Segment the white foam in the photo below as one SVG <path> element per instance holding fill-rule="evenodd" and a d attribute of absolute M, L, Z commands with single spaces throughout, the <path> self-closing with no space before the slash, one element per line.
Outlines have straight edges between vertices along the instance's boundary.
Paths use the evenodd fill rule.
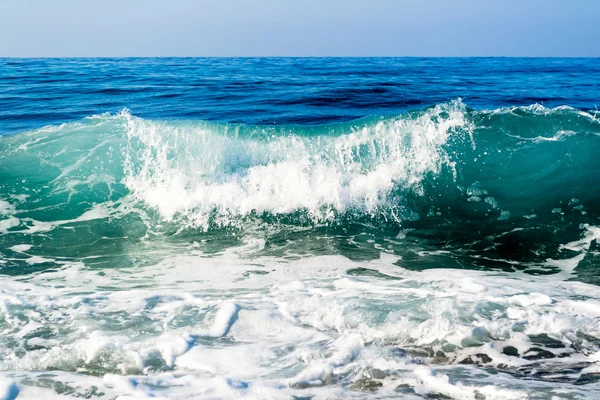
<path fill-rule="evenodd" d="M 584 236 L 582 239 L 563 245 L 561 245 L 560 249 L 566 249 L 579 252 L 589 250 L 591 245 L 593 241 L 598 241 L 600 238 L 600 227 L 592 226 L 586 223 L 584 226 L 585 229 Z"/>
<path fill-rule="evenodd" d="M 547 305 L 552 304 L 552 299 L 548 296 L 543 294 L 537 293 L 532 293 L 524 295 L 518 295 L 512 296 L 507 298 L 506 301 L 511 304 L 516 304 L 522 307 L 526 307 L 534 305 Z"/>
<path fill-rule="evenodd" d="M 14 205 L 13 205 L 7 201 L 3 200 L 0 200 L 0 214 L 5 215 L 9 215 L 14 213 L 15 212 L 15 208 Z"/>
<path fill-rule="evenodd" d="M 91 208 L 75 218 L 63 220 L 44 221 L 40 221 L 29 218 L 23 218 L 22 221 L 28 226 L 15 232 L 19 233 L 34 234 L 42 232 L 47 232 L 51 231 L 57 227 L 95 220 L 106 219 L 131 212 L 143 214 L 140 210 L 130 207 L 127 197 L 119 202 L 108 201 L 98 204 L 94 204 Z M 19 226 L 20 222 L 14 226 Z M 2 221 L 0 221 L 1 226 Z"/>
<path fill-rule="evenodd" d="M 0 221 L 0 233 L 4 233 L 4 234 L 8 233 L 8 230 L 15 227 L 19 226 L 21 222 L 18 218 L 13 217 L 9 217 L 9 218 L 1 220 Z"/>
<path fill-rule="evenodd" d="M 223 302 L 220 306 L 212 326 L 210 330 L 210 335 L 216 337 L 221 337 L 226 335 L 237 318 L 237 314 L 240 309 L 238 305 L 232 302 Z"/>
<path fill-rule="evenodd" d="M 29 250 L 34 246 L 26 244 L 22 244 L 20 245 L 15 245 L 9 248 L 11 250 L 15 252 L 21 252 L 19 253 L 25 252 Z"/>
<path fill-rule="evenodd" d="M 594 366 L 600 358 L 592 338 L 598 338 L 600 296 L 596 286 L 565 280 L 563 275 L 537 276 L 447 269 L 412 272 L 395 265 L 403 261 L 389 254 L 370 262 L 354 262 L 340 256 L 314 257 L 291 261 L 280 258 L 247 258 L 242 248 L 211 257 L 200 254 L 175 256 L 154 266 L 124 269 L 104 269 L 102 275 L 80 263 L 66 264 L 59 270 L 30 275 L 26 281 L 0 276 L 3 338 L 11 340 L 0 348 L 0 370 L 13 372 L 7 378 L 21 389 L 20 400 L 48 394 L 33 390 L 31 383 L 41 379 L 36 371 L 63 370 L 51 378 L 82 396 L 99 386 L 112 398 L 164 397 L 169 398 L 288 398 L 293 395 L 324 397 L 367 397 L 367 393 L 349 389 L 367 379 L 381 383 L 378 394 L 393 393 L 403 383 L 420 395 L 435 394 L 472 399 L 476 397 L 517 399 L 540 389 L 541 383 L 485 373 L 483 368 L 458 364 L 466 360 L 476 360 L 490 368 L 552 370 L 559 364 L 564 369 L 576 369 L 568 379 L 576 379 L 582 372 L 576 370 L 578 365 Z M 535 347 L 534 335 L 545 335 L 565 347 L 544 348 L 556 358 L 531 360 L 521 357 Z M 374 270 L 398 279 L 346 275 L 344 271 L 360 267 Z M 258 267 L 270 273 L 244 276 L 244 272 Z M 503 354 L 506 346 L 514 346 L 520 357 Z M 556 388 L 560 385 L 546 382 L 544 388 Z M 99 371 L 102 378 L 87 377 Z"/>
<path fill-rule="evenodd" d="M 455 384 L 451 383 L 449 377 L 443 374 L 435 374 L 430 368 L 424 367 L 420 367 L 415 370 L 416 381 L 414 384 L 415 392 L 419 394 L 426 395 L 432 393 L 436 393 L 444 395 L 454 399 L 467 400 L 482 398 L 486 398 L 510 400 L 522 400 L 530 398 L 526 393 L 513 390 L 501 389 L 491 385 L 483 386 L 468 386 L 461 384 Z"/>
<path fill-rule="evenodd" d="M 124 164 L 126 176 L 124 182 L 136 197 L 157 210 L 168 220 L 177 218 L 194 226 L 207 228 L 212 213 L 217 212 L 216 223 L 231 224 L 232 218 L 257 213 L 285 214 L 304 209 L 314 220 L 330 220 L 336 213 L 354 209 L 369 213 L 393 200 L 390 196 L 394 187 L 398 186 L 419 191 L 422 178 L 429 173 L 439 173 L 441 169 L 452 165 L 442 148 L 450 134 L 459 128 L 468 128 L 465 106 L 459 101 L 434 107 L 414 119 L 407 116 L 356 129 L 339 136 L 329 135 L 309 138 L 280 132 L 269 139 L 247 137 L 241 138 L 238 134 L 220 133 L 208 127 L 171 126 L 127 116 L 128 143 Z M 175 147 L 178 151 L 174 158 L 172 151 Z"/>

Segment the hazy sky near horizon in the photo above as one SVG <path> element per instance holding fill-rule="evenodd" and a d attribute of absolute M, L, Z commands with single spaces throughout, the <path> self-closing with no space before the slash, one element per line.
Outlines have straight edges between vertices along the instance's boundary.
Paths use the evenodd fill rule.
<path fill-rule="evenodd" d="M 600 1 L 594 0 L 297 0 L 101 0 L 0 0 L 0 57 L 131 56 L 600 56 Z"/>

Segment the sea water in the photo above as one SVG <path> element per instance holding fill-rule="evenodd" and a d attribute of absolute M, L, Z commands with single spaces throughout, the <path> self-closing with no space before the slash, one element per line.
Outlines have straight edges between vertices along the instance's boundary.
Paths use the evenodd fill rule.
<path fill-rule="evenodd" d="M 189 59 L 0 59 L 0 399 L 79 398 L 102 399 L 344 399 L 348 398 L 577 399 L 600 397 L 600 114 L 600 64 L 597 59 Z"/>

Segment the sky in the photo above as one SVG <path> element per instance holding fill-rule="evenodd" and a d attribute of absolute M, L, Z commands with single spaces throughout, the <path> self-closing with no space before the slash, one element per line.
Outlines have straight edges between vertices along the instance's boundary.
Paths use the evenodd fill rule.
<path fill-rule="evenodd" d="M 600 0 L 250 0 L 0 0 L 0 57 L 175 56 L 593 56 L 600 57 Z"/>

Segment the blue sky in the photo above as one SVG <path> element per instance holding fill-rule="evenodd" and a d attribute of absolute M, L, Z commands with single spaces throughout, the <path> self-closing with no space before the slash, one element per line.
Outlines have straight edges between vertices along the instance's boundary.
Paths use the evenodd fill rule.
<path fill-rule="evenodd" d="M 0 56 L 600 56 L 600 0 L 590 0 L 295 0 L 0 0 Z"/>

